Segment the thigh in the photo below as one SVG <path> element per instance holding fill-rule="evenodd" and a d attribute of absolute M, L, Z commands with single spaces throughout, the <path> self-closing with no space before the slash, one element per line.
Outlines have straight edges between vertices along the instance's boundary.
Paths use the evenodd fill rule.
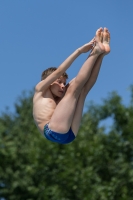
<path fill-rule="evenodd" d="M 81 90 L 82 89 L 77 90 L 77 85 L 75 82 L 75 78 L 68 84 L 66 93 L 62 100 L 60 101 L 55 110 L 50 120 L 49 125 L 50 129 L 56 132 L 61 133 L 65 133 L 69 131 L 70 127 L 71 127 L 73 131 L 77 132 L 75 125 L 78 122 L 76 121 L 80 121 L 82 113 L 83 105 L 82 100 L 84 98 L 78 97 L 83 95 L 83 89 Z M 79 114 L 78 115 L 78 116 L 75 115 Z M 82 92 L 82 95 L 81 94 Z M 79 128 L 79 125 L 78 126 Z"/>
<path fill-rule="evenodd" d="M 78 98 L 72 94 L 70 93 L 66 93 L 66 94 L 63 98 L 58 104 L 50 120 L 49 124 L 49 128 L 54 131 L 60 133 L 64 133 L 68 132 L 71 126 L 73 118 L 75 111 L 76 106 Z"/>
<path fill-rule="evenodd" d="M 76 136 L 78 132 L 80 125 L 81 122 L 83 109 L 86 96 L 84 90 L 84 88 L 81 93 L 77 102 L 76 108 L 75 111 L 73 118 L 72 125 L 71 123 L 71 128 L 73 132 L 75 135 Z"/>

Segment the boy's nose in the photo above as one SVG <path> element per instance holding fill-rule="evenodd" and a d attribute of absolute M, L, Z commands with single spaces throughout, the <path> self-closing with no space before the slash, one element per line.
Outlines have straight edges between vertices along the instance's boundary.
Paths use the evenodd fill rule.
<path fill-rule="evenodd" d="M 64 88 L 66 86 L 62 83 L 61 87 Z"/>

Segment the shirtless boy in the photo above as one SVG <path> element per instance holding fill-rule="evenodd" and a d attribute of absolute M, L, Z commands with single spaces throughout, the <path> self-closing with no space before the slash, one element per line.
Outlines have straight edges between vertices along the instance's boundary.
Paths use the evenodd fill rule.
<path fill-rule="evenodd" d="M 80 124 L 85 99 L 88 93 L 96 81 L 100 68 L 103 58 L 106 55 L 110 52 L 110 48 L 109 44 L 110 40 L 110 34 L 107 28 L 99 28 L 96 32 L 95 38 L 88 43 L 75 50 L 58 68 L 49 68 L 42 73 L 42 81 L 37 84 L 35 88 L 35 92 L 33 100 L 33 114 L 34 120 L 40 132 L 49 140 L 61 144 L 65 144 L 69 143 L 73 141 L 77 135 Z M 79 72 L 75 78 L 71 82 L 66 85 L 67 74 L 65 72 L 70 66 L 76 58 L 80 55 L 89 51 L 91 50 L 90 54 L 87 59 L 82 66 Z"/>

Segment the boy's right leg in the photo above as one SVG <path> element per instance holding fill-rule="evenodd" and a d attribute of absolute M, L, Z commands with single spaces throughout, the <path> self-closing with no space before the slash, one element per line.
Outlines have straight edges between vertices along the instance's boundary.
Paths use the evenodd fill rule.
<path fill-rule="evenodd" d="M 49 123 L 49 125 L 50 129 L 60 133 L 66 133 L 70 129 L 74 115 L 78 99 L 82 89 L 86 83 L 90 75 L 94 65 L 99 55 L 105 51 L 105 49 L 101 41 L 100 36 L 101 38 L 102 29 L 98 29 L 96 33 L 96 45 L 89 57 L 85 62 L 81 68 L 77 76 L 67 90 L 67 91 L 64 97 L 59 103 L 56 108 L 53 114 Z"/>
<path fill-rule="evenodd" d="M 83 108 L 85 99 L 88 93 L 91 89 L 95 83 L 97 79 L 104 56 L 108 54 L 110 52 L 110 48 L 109 44 L 110 40 L 110 33 L 109 33 L 107 28 L 104 28 L 103 35 L 103 44 L 105 48 L 105 53 L 101 54 L 97 59 L 97 61 L 96 61 L 92 71 L 91 74 L 91 75 L 87 82 L 84 86 L 78 100 L 75 112 L 72 123 L 71 127 L 75 135 L 77 135 L 80 124 L 81 121 Z"/>
<path fill-rule="evenodd" d="M 80 126 L 82 115 L 84 104 L 86 97 L 88 93 L 91 89 L 95 83 L 98 76 L 102 61 L 103 57 L 104 57 L 103 54 L 99 56 L 95 64 L 90 77 L 86 84 L 84 86 L 82 90 L 78 100 L 77 103 L 74 116 L 73 119 L 71 127 L 75 135 L 76 136 L 78 132 Z"/>

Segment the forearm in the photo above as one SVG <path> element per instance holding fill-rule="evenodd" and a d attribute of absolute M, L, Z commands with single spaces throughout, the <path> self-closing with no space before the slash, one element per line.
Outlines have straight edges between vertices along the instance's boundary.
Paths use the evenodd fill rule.
<path fill-rule="evenodd" d="M 51 84 L 63 74 L 70 66 L 74 61 L 80 54 L 88 52 L 92 47 L 92 42 L 94 41 L 90 42 L 84 45 L 73 52 L 56 70 L 45 79 L 40 82 L 37 84 L 35 89 L 37 90 L 35 91 L 39 91 L 38 92 L 43 90 L 43 91 L 47 89 L 50 85 Z"/>
<path fill-rule="evenodd" d="M 59 69 L 57 69 L 60 74 L 64 73 L 71 65 L 74 61 L 81 53 L 78 48 L 77 50 L 75 50 L 62 64 L 57 68 Z"/>
<path fill-rule="evenodd" d="M 92 49 L 92 47 L 94 43 L 95 39 L 92 39 L 90 42 L 82 46 L 73 52 L 64 62 L 60 65 L 56 71 L 57 71 L 59 75 L 60 75 L 66 71 L 77 57 L 82 53 L 85 53 Z"/>

